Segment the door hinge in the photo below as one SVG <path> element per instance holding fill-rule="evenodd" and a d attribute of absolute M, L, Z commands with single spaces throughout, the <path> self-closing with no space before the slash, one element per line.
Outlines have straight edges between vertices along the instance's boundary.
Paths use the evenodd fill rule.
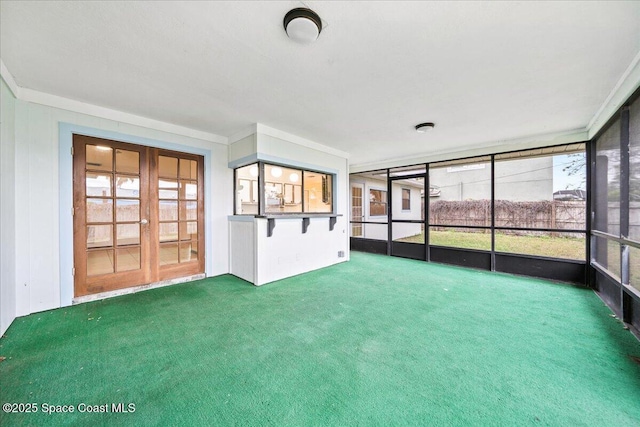
<path fill-rule="evenodd" d="M 71 215 L 74 216 L 75 214 L 75 209 L 73 206 L 71 209 Z"/>
<path fill-rule="evenodd" d="M 72 268 L 72 276 L 75 276 L 75 273 L 76 269 L 74 268 Z"/>
<path fill-rule="evenodd" d="M 74 155 L 74 147 L 72 146 L 70 151 L 72 156 Z"/>

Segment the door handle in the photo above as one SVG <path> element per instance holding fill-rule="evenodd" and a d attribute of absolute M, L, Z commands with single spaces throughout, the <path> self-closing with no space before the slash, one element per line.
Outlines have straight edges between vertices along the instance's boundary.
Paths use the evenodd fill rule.
<path fill-rule="evenodd" d="M 142 219 L 140 222 L 140 224 L 144 225 L 148 224 L 148 220 L 146 219 Z"/>

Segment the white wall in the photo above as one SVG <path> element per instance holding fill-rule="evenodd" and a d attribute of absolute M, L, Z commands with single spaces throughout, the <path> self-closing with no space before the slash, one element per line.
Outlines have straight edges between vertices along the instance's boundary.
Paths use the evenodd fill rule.
<path fill-rule="evenodd" d="M 228 155 L 229 159 L 238 160 L 243 159 L 247 160 L 250 158 L 254 158 L 257 152 L 257 138 L 255 132 L 235 142 L 229 146 L 229 153 Z"/>
<path fill-rule="evenodd" d="M 4 333 L 16 316 L 15 255 L 16 236 L 15 231 L 15 184 L 15 108 L 16 100 L 4 80 L 0 78 L 0 336 Z"/>
<path fill-rule="evenodd" d="M 229 223 L 229 243 L 230 273 L 252 283 L 255 283 L 256 242 L 255 222 L 253 216 L 231 216 Z"/>
<path fill-rule="evenodd" d="M 18 316 L 70 304 L 69 291 L 73 285 L 70 270 L 65 262 L 65 257 L 71 244 L 69 231 L 64 224 L 70 222 L 71 209 L 60 205 L 60 198 L 64 198 L 71 187 L 69 181 L 61 182 L 59 164 L 67 152 L 61 152 L 60 134 L 63 124 L 91 129 L 102 135 L 118 135 L 113 138 L 126 142 L 139 143 L 188 152 L 196 150 L 210 152 L 205 169 L 209 171 L 205 209 L 209 215 L 205 228 L 207 243 L 206 275 L 211 276 L 228 272 L 228 235 L 226 218 L 232 211 L 232 176 L 227 166 L 227 146 L 198 139 L 33 103 L 17 100 L 15 118 L 15 194 L 19 194 L 15 204 L 16 312 Z"/>
<path fill-rule="evenodd" d="M 329 218 L 311 218 L 306 234 L 302 232 L 302 218 L 278 219 L 271 237 L 267 237 L 267 219 L 256 219 L 256 272 L 254 284 L 259 286 L 264 284 L 332 265 L 347 260 L 349 248 L 348 243 L 344 237 L 346 233 L 346 220 L 345 216 L 338 218 L 333 231 L 329 231 Z M 344 252 L 344 257 L 337 256 L 339 251 Z"/>

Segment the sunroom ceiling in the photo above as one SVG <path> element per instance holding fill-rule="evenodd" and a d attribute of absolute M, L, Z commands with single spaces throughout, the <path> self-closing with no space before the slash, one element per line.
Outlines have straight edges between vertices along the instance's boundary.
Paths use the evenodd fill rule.
<path fill-rule="evenodd" d="M 295 44 L 284 33 L 281 21 L 288 10 L 304 5 L 296 1 L 256 2 L 20 2 L 0 1 L 0 54 L 18 86 L 228 137 L 256 122 L 350 153 L 350 163 L 361 164 L 477 149 L 497 142 L 585 129 L 640 52 L 640 2 L 305 2 L 323 18 L 325 26 L 318 40 L 310 45 Z M 415 133 L 414 125 L 427 121 L 436 122 L 435 130 L 424 135 Z"/>

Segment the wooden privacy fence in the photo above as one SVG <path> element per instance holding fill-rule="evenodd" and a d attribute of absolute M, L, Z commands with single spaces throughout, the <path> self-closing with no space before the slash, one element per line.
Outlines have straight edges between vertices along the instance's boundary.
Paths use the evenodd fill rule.
<path fill-rule="evenodd" d="M 584 201 L 551 201 L 517 202 L 502 200 L 495 200 L 495 227 L 539 228 L 565 230 L 572 229 L 582 230 L 586 229 L 586 206 Z M 491 227 L 491 200 L 447 201 L 439 200 L 430 203 L 430 224 L 446 225 L 481 226 Z M 505 230 L 500 232 L 522 235 L 538 235 L 547 233 L 532 231 Z M 562 235 L 573 236 L 566 233 L 559 233 Z M 478 232 L 485 232 L 485 230 L 478 230 Z M 463 231 L 472 231 L 467 229 Z"/>

